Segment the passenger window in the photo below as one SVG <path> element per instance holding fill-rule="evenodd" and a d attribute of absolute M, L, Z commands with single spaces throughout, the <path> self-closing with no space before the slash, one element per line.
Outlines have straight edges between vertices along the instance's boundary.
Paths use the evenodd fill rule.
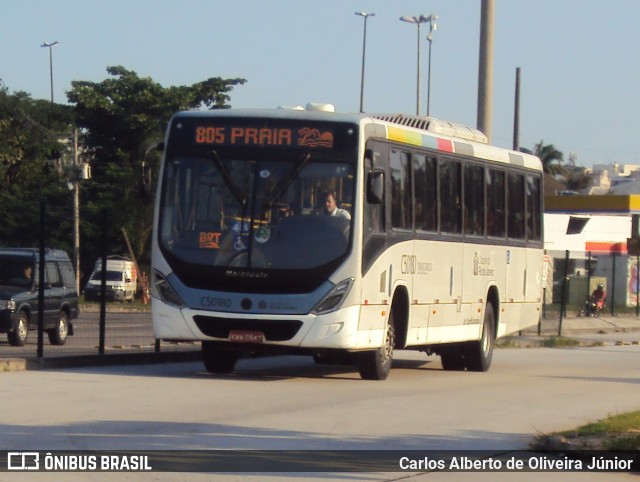
<path fill-rule="evenodd" d="M 459 234 L 462 232 L 461 213 L 462 209 L 461 198 L 461 168 L 460 163 L 449 159 L 443 159 L 439 161 L 439 178 L 440 190 L 439 194 L 440 204 L 440 226 L 443 233 Z"/>
<path fill-rule="evenodd" d="M 526 179 L 527 189 L 526 193 L 527 209 L 527 238 L 530 240 L 537 241 L 541 240 L 541 199 L 540 178 L 528 175 Z"/>
<path fill-rule="evenodd" d="M 508 237 L 515 239 L 525 239 L 525 203 L 524 176 L 520 174 L 509 173 L 507 177 L 508 184 L 507 189 L 508 222 L 507 227 Z"/>
<path fill-rule="evenodd" d="M 484 236 L 485 209 L 484 190 L 485 185 L 484 178 L 484 168 L 480 166 L 466 165 L 464 171 L 464 181 L 465 189 L 464 193 L 465 215 L 465 234 L 475 236 Z"/>
<path fill-rule="evenodd" d="M 412 196 L 409 159 L 407 153 L 391 149 L 390 157 L 391 185 L 391 219 L 393 228 L 408 229 L 412 229 Z"/>
<path fill-rule="evenodd" d="M 435 158 L 428 158 L 423 155 L 416 155 L 413 159 L 414 189 L 415 191 L 415 226 L 417 230 L 430 231 L 437 231 L 437 170 Z"/>
<path fill-rule="evenodd" d="M 63 282 L 65 287 L 69 288 L 70 287 L 75 287 L 76 280 L 75 279 L 75 274 L 72 267 L 70 263 L 60 263 L 59 267 Z"/>
<path fill-rule="evenodd" d="M 45 281 L 52 287 L 63 287 L 62 280 L 59 274 L 57 263 L 53 262 L 46 262 L 46 272 Z"/>
<path fill-rule="evenodd" d="M 487 235 L 493 237 L 504 238 L 506 233 L 505 226 L 505 172 L 491 169 L 488 173 L 486 180 L 487 200 Z"/>

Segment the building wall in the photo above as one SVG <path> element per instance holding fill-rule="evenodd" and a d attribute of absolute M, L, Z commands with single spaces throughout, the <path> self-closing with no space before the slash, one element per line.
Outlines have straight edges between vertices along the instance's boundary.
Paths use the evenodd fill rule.
<path fill-rule="evenodd" d="M 544 213 L 545 249 L 550 250 L 565 250 L 587 252 L 589 246 L 593 247 L 594 243 L 624 243 L 626 248 L 626 242 L 631 233 L 631 215 L 611 216 L 602 215 L 582 216 L 575 215 L 574 217 L 586 217 L 590 219 L 581 233 L 577 234 L 566 234 L 569 221 L 572 215 L 566 214 L 556 214 Z"/>

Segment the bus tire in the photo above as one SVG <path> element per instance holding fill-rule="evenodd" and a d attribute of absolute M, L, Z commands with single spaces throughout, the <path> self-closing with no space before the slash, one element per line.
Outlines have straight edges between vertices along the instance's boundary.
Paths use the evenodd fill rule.
<path fill-rule="evenodd" d="M 465 351 L 466 366 L 469 371 L 485 372 L 489 370 L 492 361 L 492 357 L 495 341 L 495 318 L 493 306 L 490 302 L 486 305 L 483 323 L 482 334 L 479 341 L 468 344 Z"/>
<path fill-rule="evenodd" d="M 214 343 L 205 341 L 202 341 L 202 358 L 206 370 L 211 373 L 225 374 L 233 372 L 236 363 L 238 359 L 238 353 L 235 351 L 226 350 L 222 349 Z"/>
<path fill-rule="evenodd" d="M 379 349 L 372 351 L 367 351 L 358 353 L 357 362 L 361 378 L 365 380 L 385 380 L 388 376 L 392 365 L 395 340 L 395 333 L 393 317 L 393 310 L 391 310 L 383 344 Z"/>

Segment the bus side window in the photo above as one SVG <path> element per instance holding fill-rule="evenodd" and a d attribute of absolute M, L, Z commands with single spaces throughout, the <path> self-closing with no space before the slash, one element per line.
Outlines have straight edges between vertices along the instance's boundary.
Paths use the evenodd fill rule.
<path fill-rule="evenodd" d="M 540 178 L 531 175 L 527 175 L 526 180 L 527 225 L 527 239 L 531 241 L 541 241 L 541 208 L 540 210 L 541 199 Z"/>
<path fill-rule="evenodd" d="M 413 157 L 414 188 L 415 208 L 415 224 L 416 230 L 427 231 L 437 231 L 437 173 L 436 160 L 433 158 L 428 158 L 422 154 L 418 154 Z"/>
<path fill-rule="evenodd" d="M 439 194 L 440 214 L 440 228 L 443 233 L 456 234 L 461 234 L 461 213 L 462 209 L 461 202 L 461 167 L 460 163 L 451 159 L 439 159 L 439 180 L 440 190 Z"/>
<path fill-rule="evenodd" d="M 464 202 L 465 234 L 475 236 L 484 236 L 485 201 L 484 190 L 485 185 L 484 178 L 484 167 L 475 165 L 466 165 L 464 171 Z"/>
<path fill-rule="evenodd" d="M 389 162 L 391 182 L 391 220 L 392 228 L 405 229 L 412 229 L 412 206 L 413 208 L 411 185 L 409 157 L 407 153 L 393 149 L 390 152 Z"/>
<path fill-rule="evenodd" d="M 487 207 L 487 235 L 491 237 L 504 238 L 506 233 L 505 230 L 505 172 L 492 169 L 490 169 L 486 177 Z"/>
<path fill-rule="evenodd" d="M 516 239 L 525 239 L 525 201 L 524 174 L 508 173 L 507 178 L 507 233 L 509 238 Z"/>

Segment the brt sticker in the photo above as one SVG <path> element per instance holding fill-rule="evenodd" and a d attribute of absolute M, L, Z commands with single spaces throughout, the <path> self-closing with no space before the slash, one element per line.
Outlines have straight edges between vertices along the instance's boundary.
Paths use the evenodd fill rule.
<path fill-rule="evenodd" d="M 199 249 L 220 249 L 220 244 L 219 246 L 220 238 L 222 233 L 216 232 L 199 232 Z"/>

